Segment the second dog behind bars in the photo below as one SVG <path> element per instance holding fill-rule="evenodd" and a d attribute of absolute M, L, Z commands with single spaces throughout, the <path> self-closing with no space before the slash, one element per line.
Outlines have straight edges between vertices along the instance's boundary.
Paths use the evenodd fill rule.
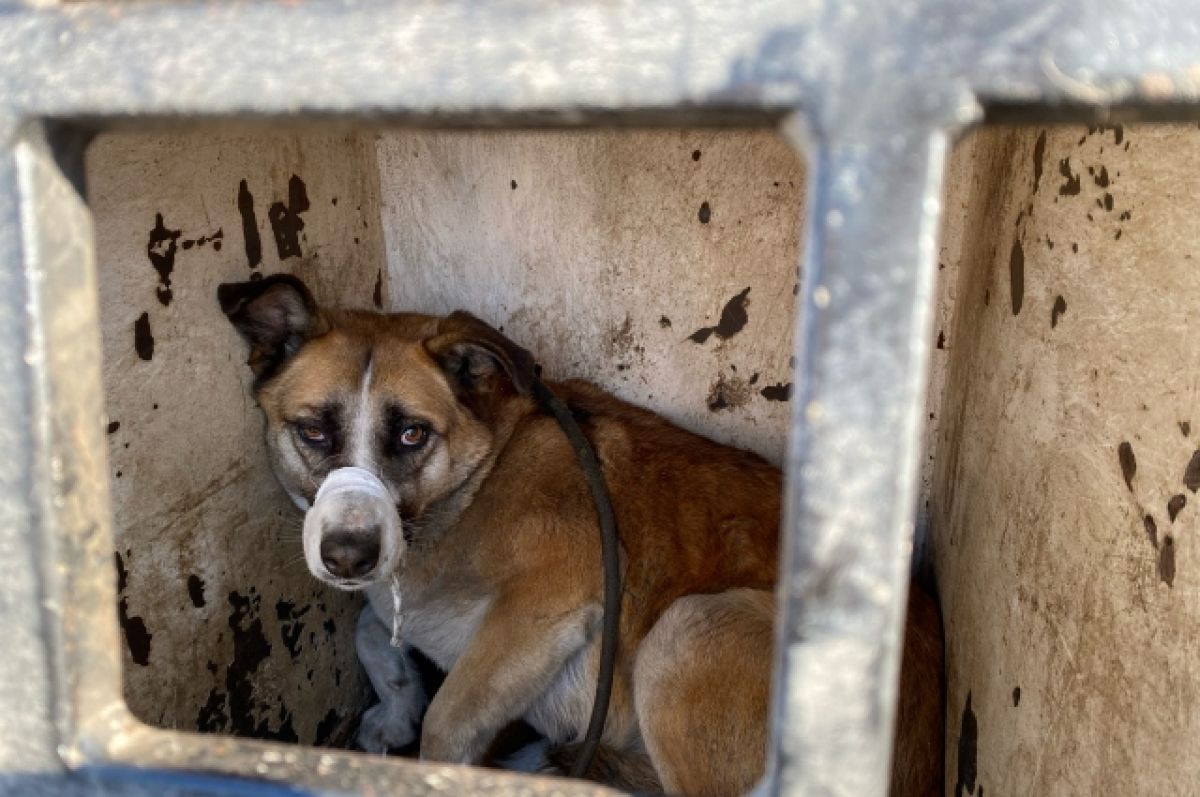
<path fill-rule="evenodd" d="M 358 627 L 358 653 L 380 700 L 363 718 L 358 740 L 364 750 L 383 751 L 419 740 L 422 759 L 478 764 L 502 727 L 522 718 L 550 741 L 557 761 L 567 760 L 585 732 L 595 692 L 602 611 L 602 572 L 595 510 L 576 456 L 555 420 L 530 398 L 535 363 L 528 352 L 472 315 L 378 314 L 319 307 L 299 279 L 277 276 L 220 288 L 220 306 L 249 345 L 255 395 L 264 414 L 271 468 L 305 517 L 302 546 L 312 575 L 340 589 L 364 590 L 370 601 Z M 781 472 L 758 456 L 699 437 L 580 380 L 548 384 L 569 407 L 599 457 L 617 515 L 624 587 L 614 692 L 593 777 L 616 786 L 698 797 L 728 797 L 748 791 L 763 774 L 769 741 L 768 710 L 773 652 L 781 492 Z M 914 586 L 908 607 L 892 785 L 894 795 L 939 795 L 942 781 L 942 650 L 939 617 L 930 599 Z M 414 672 L 411 650 L 420 650 L 448 674 L 431 701 Z M 393 578 L 397 578 L 403 646 L 393 648 Z"/>

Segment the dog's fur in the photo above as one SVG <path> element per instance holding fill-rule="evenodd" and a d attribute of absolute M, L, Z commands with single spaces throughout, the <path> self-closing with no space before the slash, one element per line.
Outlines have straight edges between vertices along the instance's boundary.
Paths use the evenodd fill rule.
<path fill-rule="evenodd" d="M 536 369 L 529 353 L 465 312 L 439 317 L 322 309 L 295 277 L 278 276 L 220 288 L 221 306 L 251 347 L 250 359 L 274 472 L 298 506 L 309 511 L 322 480 L 335 469 L 355 465 L 377 474 L 393 497 L 403 539 L 374 540 L 380 561 L 365 577 L 336 575 L 320 554 L 322 539 L 305 540 L 308 563 L 315 576 L 342 588 L 365 589 L 371 602 L 358 624 L 358 653 L 382 702 L 365 715 L 358 739 L 364 749 L 380 751 L 413 743 L 419 726 L 422 758 L 476 764 L 504 725 L 522 717 L 567 756 L 587 725 L 597 677 L 602 578 L 596 514 L 575 455 L 556 422 L 528 397 Z M 780 471 L 756 456 L 686 432 L 583 381 L 550 384 L 572 411 L 596 450 L 610 489 L 620 532 L 624 588 L 614 692 L 594 777 L 680 795 L 731 795 L 749 790 L 763 772 L 767 747 L 781 489 Z M 936 608 L 914 587 L 904 654 L 893 793 L 905 795 L 939 794 L 942 779 L 941 634 Z M 397 533 L 340 509 L 306 526 L 306 538 L 339 533 L 358 539 Z M 416 647 L 449 674 L 430 704 L 405 652 Z M 391 648 L 393 573 L 399 578 L 404 649 Z"/>

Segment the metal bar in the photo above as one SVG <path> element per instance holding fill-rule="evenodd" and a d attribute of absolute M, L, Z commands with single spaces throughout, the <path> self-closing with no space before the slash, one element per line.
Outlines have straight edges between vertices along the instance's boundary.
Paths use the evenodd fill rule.
<path fill-rule="evenodd" d="M 769 122 L 798 107 L 832 104 L 840 99 L 824 90 L 826 78 L 852 90 L 840 100 L 871 93 L 872 85 L 843 80 L 844 73 L 938 91 L 952 85 L 972 92 L 987 106 L 1038 107 L 1040 119 L 1093 115 L 1096 109 L 1125 105 L 1192 115 L 1200 96 L 1200 18 L 1192 0 L 1056 0 L 1014 0 L 1004 3 L 928 0 L 901 4 L 870 0 L 839 4 L 774 0 L 745 4 L 676 0 L 645 4 L 595 2 L 547 4 L 529 0 L 397 4 L 380 0 L 356 2 L 246 3 L 79 3 L 0 14 L 0 101 L 22 116 L 122 120 L 192 116 L 246 117 L 349 116 L 434 124 L 724 123 Z"/>
<path fill-rule="evenodd" d="M 37 469 L 34 465 L 33 388 L 27 357 L 33 332 L 27 316 L 28 287 L 22 265 L 28 253 L 22 237 L 17 158 L 12 147 L 16 130 L 0 123 L 0 138 L 6 146 L 0 153 L 0 261 L 4 266 L 0 271 L 0 411 L 9 421 L 0 426 L 0 445 L 6 453 L 0 459 L 0 591 L 0 625 L 5 643 L 5 655 L 0 656 L 0 710 L 3 714 L 4 743 L 0 745 L 0 771 L 49 772 L 62 769 L 55 752 L 57 741 L 54 723 L 55 680 L 53 663 L 44 643 L 47 630 L 41 610 L 43 594 L 36 541 L 37 508 L 34 496 Z"/>
<path fill-rule="evenodd" d="M 798 388 L 794 401 L 781 572 L 786 574 L 775 695 L 776 793 L 856 797 L 887 794 L 900 644 L 908 583 L 933 294 L 935 246 L 947 135 L 938 129 L 906 129 L 855 142 L 820 137 L 809 145 L 810 200 L 801 305 L 796 337 Z"/>

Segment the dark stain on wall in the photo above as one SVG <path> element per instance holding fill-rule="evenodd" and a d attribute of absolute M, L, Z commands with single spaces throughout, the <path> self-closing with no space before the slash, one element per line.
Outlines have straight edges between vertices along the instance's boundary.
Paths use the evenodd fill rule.
<path fill-rule="evenodd" d="M 701 150 L 697 149 L 692 151 L 691 157 L 694 162 L 698 162 L 701 158 L 702 155 Z"/>
<path fill-rule="evenodd" d="M 135 351 L 142 360 L 148 361 L 152 360 L 155 342 L 152 333 L 147 312 L 144 312 L 134 323 L 134 341 Z"/>
<path fill-rule="evenodd" d="M 672 323 L 669 317 L 662 315 L 659 320 L 659 326 L 664 329 L 668 329 L 672 328 Z"/>
<path fill-rule="evenodd" d="M 301 256 L 300 235 L 305 226 L 300 214 L 309 210 L 310 206 L 304 182 L 294 173 L 288 183 L 288 203 L 276 202 L 268 209 L 268 219 L 272 229 L 280 260 Z"/>
<path fill-rule="evenodd" d="M 271 647 L 263 632 L 261 619 L 258 615 L 259 599 L 252 587 L 250 596 L 243 596 L 236 591 L 229 592 L 228 600 L 233 610 L 227 620 L 233 634 L 233 659 L 228 666 L 226 674 L 226 684 L 230 725 L 233 732 L 240 735 L 257 736 L 259 730 L 254 721 L 254 689 L 252 677 L 260 665 L 270 655 Z"/>
<path fill-rule="evenodd" d="M 1118 447 L 1118 459 L 1124 481 L 1128 489 L 1132 492 L 1132 481 L 1136 473 L 1136 460 L 1134 452 L 1131 445 L 1128 441 L 1122 441 Z"/>
<path fill-rule="evenodd" d="M 382 296 L 382 272 L 381 269 L 377 271 L 377 277 L 374 285 L 372 297 L 373 304 L 376 309 L 382 309 L 383 305 Z"/>
<path fill-rule="evenodd" d="M 342 719 L 341 715 L 334 709 L 330 709 L 322 720 L 316 726 L 314 742 L 314 746 L 325 746 L 330 743 Z"/>
<path fill-rule="evenodd" d="M 295 602 L 281 600 L 276 603 L 276 615 L 280 623 L 280 633 L 283 643 L 293 660 L 297 659 L 300 651 L 300 640 L 304 630 L 304 622 L 300 619 L 311 609 L 311 605 L 307 605 L 301 609 L 297 610 Z"/>
<path fill-rule="evenodd" d="M 767 400 L 784 402 L 790 399 L 792 392 L 792 382 L 786 383 L 778 383 L 772 386 L 765 386 L 759 391 L 761 396 Z"/>
<path fill-rule="evenodd" d="M 216 732 L 224 730 L 228 724 L 229 718 L 225 711 L 226 695 L 214 688 L 210 692 L 205 705 L 199 710 L 196 720 L 196 729 L 201 732 Z"/>
<path fill-rule="evenodd" d="M 1093 167 L 1089 167 L 1088 171 L 1091 174 L 1096 185 L 1101 188 L 1107 188 L 1110 184 L 1110 180 L 1106 166 L 1101 165 L 1098 170 Z"/>
<path fill-rule="evenodd" d="M 117 572 L 117 588 L 118 594 L 124 592 L 127 587 L 128 579 L 128 572 L 125 567 L 123 558 L 119 552 L 114 552 L 116 570 Z"/>
<path fill-rule="evenodd" d="M 708 202 L 704 201 L 701 205 L 698 212 L 698 219 L 703 224 L 709 224 L 711 217 L 711 208 Z"/>
<path fill-rule="evenodd" d="M 1185 494 L 1177 494 L 1168 499 L 1167 509 L 1170 522 L 1174 522 L 1180 511 L 1186 506 L 1187 500 Z"/>
<path fill-rule="evenodd" d="M 112 421 L 106 425 L 106 433 L 110 435 L 115 433 L 120 427 L 120 421 Z"/>
<path fill-rule="evenodd" d="M 698 344 L 704 344 L 714 332 L 718 338 L 724 340 L 731 338 L 743 329 L 748 322 L 747 304 L 750 287 L 746 287 L 743 291 L 731 298 L 723 307 L 718 324 L 714 326 L 700 328 L 690 335 L 689 339 Z"/>
<path fill-rule="evenodd" d="M 737 377 L 727 377 L 722 373 L 712 385 L 706 400 L 707 408 L 713 412 L 740 407 L 747 403 L 751 390 L 744 380 Z"/>
<path fill-rule="evenodd" d="M 1183 479 L 1183 483 L 1186 488 L 1195 494 L 1200 487 L 1200 449 L 1196 449 L 1185 468 Z M 1190 427 L 1184 432 L 1185 436 L 1190 431 Z"/>
<path fill-rule="evenodd" d="M 1176 562 L 1174 541 L 1172 535 L 1166 535 L 1161 548 L 1158 566 L 1158 572 L 1161 581 L 1172 587 L 1176 572 Z"/>
<path fill-rule="evenodd" d="M 1024 277 L 1024 255 L 1022 246 L 1019 237 L 1013 243 L 1010 255 L 1009 269 L 1010 273 L 1010 288 L 1012 313 L 1015 317 L 1020 313 L 1023 301 Z"/>
<path fill-rule="evenodd" d="M 128 597 L 121 594 L 118 605 L 118 618 L 133 662 L 142 666 L 148 666 L 153 634 L 148 631 L 143 617 L 129 614 Z M 128 572 L 120 552 L 114 552 L 117 571 L 118 593 L 123 593 L 128 584 Z"/>
<path fill-rule="evenodd" d="M 1143 524 L 1148 538 L 1155 550 L 1159 548 L 1159 543 L 1157 535 L 1157 527 L 1156 523 L 1151 515 L 1146 514 L 1143 519 Z"/>
<path fill-rule="evenodd" d="M 242 221 L 245 250 L 248 265 L 251 270 L 258 268 L 262 261 L 262 247 L 254 207 L 254 199 L 248 188 L 247 180 L 242 180 L 239 184 L 237 200 L 237 205 Z"/>
<path fill-rule="evenodd" d="M 194 247 L 202 247 L 211 242 L 215 251 L 220 251 L 222 245 L 223 233 L 223 228 L 218 228 L 214 233 L 208 236 L 201 236 L 195 239 L 189 239 L 181 241 L 181 247 L 185 250 L 189 250 Z"/>
<path fill-rule="evenodd" d="M 1040 132 L 1036 141 L 1033 154 L 1034 179 L 1033 194 L 1037 194 L 1040 184 L 1040 180 L 1043 173 L 1044 158 L 1046 143 L 1046 130 Z"/>
<path fill-rule="evenodd" d="M 181 234 L 181 230 L 173 230 L 165 227 L 162 213 L 156 213 L 154 228 L 150 231 L 147 246 L 148 258 L 158 274 L 160 284 L 156 290 L 157 298 L 163 306 L 168 306 L 173 296 L 171 285 L 171 275 L 174 268 L 175 258 L 178 248 L 177 240 Z"/>
<path fill-rule="evenodd" d="M 206 604 L 205 592 L 204 591 L 205 583 L 198 575 L 190 574 L 187 580 L 187 588 L 190 600 L 195 608 L 203 608 Z"/>
<path fill-rule="evenodd" d="M 1189 421 L 1181 421 L 1177 423 L 1184 438 L 1190 436 L 1191 427 Z"/>
<path fill-rule="evenodd" d="M 1061 175 L 1065 178 L 1063 183 L 1059 188 L 1059 195 L 1064 196 L 1074 196 L 1079 194 L 1081 190 L 1081 180 L 1079 175 L 1072 173 L 1070 166 L 1069 158 L 1065 158 L 1059 161 L 1059 170 Z"/>
<path fill-rule="evenodd" d="M 1061 316 L 1066 311 L 1067 307 L 1064 297 L 1062 295 L 1058 295 L 1055 300 L 1052 308 L 1051 317 L 1051 329 L 1055 328 Z"/>
<path fill-rule="evenodd" d="M 1020 703 L 1021 697 L 1021 690 L 1020 686 L 1015 686 L 1012 691 L 1012 695 L 1013 707 L 1018 707 Z"/>
<path fill-rule="evenodd" d="M 961 718 L 957 755 L 957 781 L 954 793 L 956 797 L 961 797 L 964 791 L 969 794 L 974 794 L 978 775 L 977 763 L 978 731 L 977 719 L 972 709 L 972 695 L 969 691 Z"/>
<path fill-rule="evenodd" d="M 518 184 L 516 180 L 512 179 L 511 181 L 510 179 L 510 186 L 511 190 L 515 190 L 518 188 Z"/>

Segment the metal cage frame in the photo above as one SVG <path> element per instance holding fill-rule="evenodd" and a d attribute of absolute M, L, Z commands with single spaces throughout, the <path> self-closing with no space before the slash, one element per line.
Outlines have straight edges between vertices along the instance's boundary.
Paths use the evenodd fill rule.
<path fill-rule="evenodd" d="M 809 206 L 796 336 L 797 375 L 789 453 L 771 758 L 763 795 L 884 795 L 887 789 L 900 639 L 912 541 L 943 164 L 952 137 L 976 122 L 1200 118 L 1200 3 L 1195 0 L 804 0 L 545 3 L 525 0 L 390 3 L 379 0 L 248 2 L 37 5 L 0 2 L 0 407 L 8 421 L 0 430 L 0 626 L 11 648 L 0 659 L 0 794 L 188 794 L 445 793 L 586 795 L 605 791 L 592 785 L 162 730 L 135 721 L 122 698 L 104 435 L 95 258 L 82 183 L 82 156 L 91 134 L 102 128 L 217 120 L 280 123 L 314 119 L 420 126 L 778 125 L 809 159 Z"/>

